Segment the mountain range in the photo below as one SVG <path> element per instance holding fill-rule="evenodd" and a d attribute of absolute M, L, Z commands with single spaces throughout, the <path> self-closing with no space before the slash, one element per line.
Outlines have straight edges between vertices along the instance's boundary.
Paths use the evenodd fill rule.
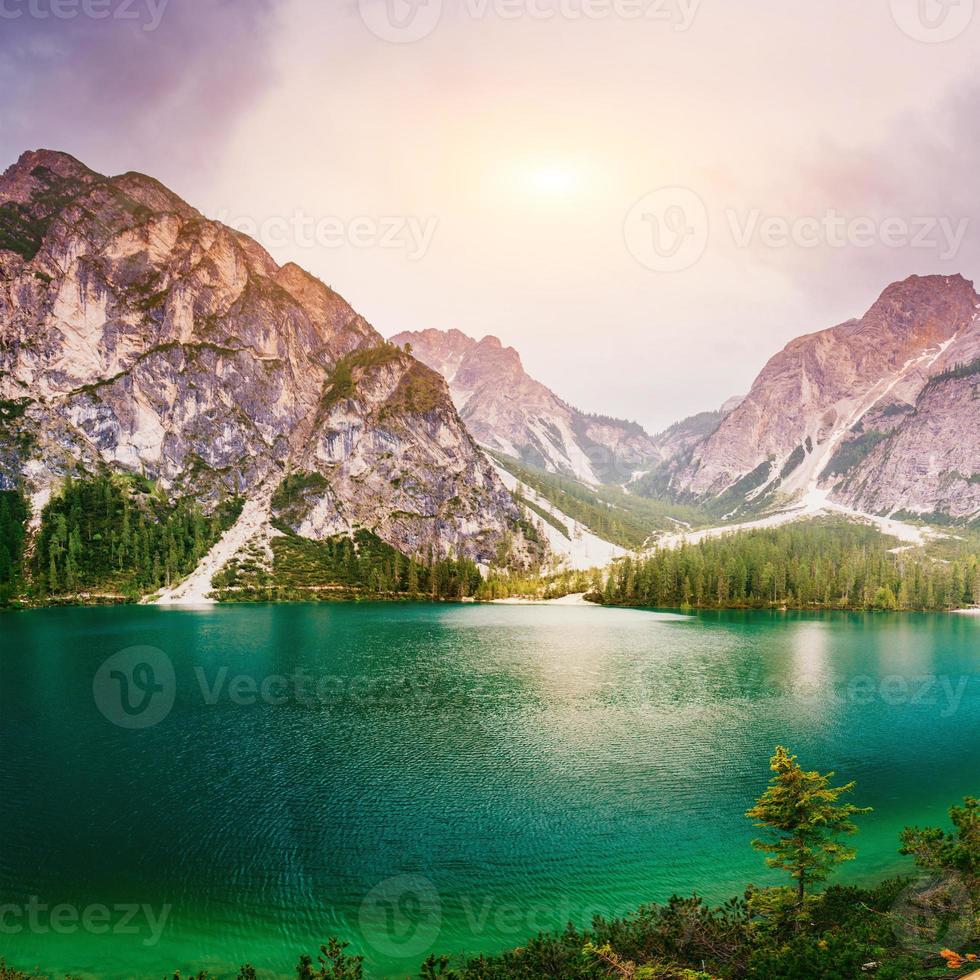
<path fill-rule="evenodd" d="M 661 458 L 655 441 L 636 423 L 579 411 L 525 371 L 519 353 L 512 347 L 504 347 L 496 336 L 486 336 L 478 341 L 455 329 L 444 331 L 430 329 L 396 334 L 390 341 L 402 347 L 408 345 L 414 356 L 446 378 L 457 410 L 474 437 L 482 444 L 552 472 L 568 475 L 592 483 L 623 482 L 635 471 Z"/>
<path fill-rule="evenodd" d="M 683 527 L 694 513 L 715 524 L 747 515 L 831 505 L 859 513 L 968 522 L 980 515 L 980 297 L 962 276 L 914 276 L 888 287 L 864 316 L 792 341 L 765 365 L 747 394 L 651 435 L 636 423 L 580 411 L 525 371 L 519 353 L 490 335 L 478 341 L 457 330 L 402 332 L 386 340 L 336 292 L 294 264 L 279 266 L 256 241 L 204 216 L 151 177 L 134 173 L 106 178 L 63 152 L 28 151 L 0 177 L 0 489 L 22 487 L 31 498 L 34 519 L 66 476 L 104 471 L 137 475 L 173 497 L 192 498 L 210 512 L 231 496 L 246 501 L 237 524 L 215 548 L 208 570 L 215 571 L 247 544 L 283 532 L 318 541 L 367 529 L 406 556 L 471 558 L 485 564 L 536 565 L 557 544 L 618 528 L 620 547 L 642 544 L 650 530 Z M 593 537 L 589 557 L 613 554 Z M 499 467 L 508 456 L 522 469 L 520 477 Z M 641 504 L 645 497 L 665 504 L 660 511 Z"/>
<path fill-rule="evenodd" d="M 658 485 L 676 497 L 700 500 L 726 497 L 736 505 L 772 506 L 800 499 L 825 499 L 873 514 L 933 515 L 951 519 L 969 519 L 980 513 L 980 325 L 980 299 L 970 282 L 960 276 L 914 276 L 889 286 L 863 317 L 794 340 L 767 362 L 745 399 L 706 437 L 663 465 Z"/>
<path fill-rule="evenodd" d="M 524 371 L 518 353 L 491 336 L 477 341 L 456 330 L 403 333 L 392 338 L 446 378 L 460 415 L 479 443 L 541 468 L 589 482 L 625 483 L 633 493 L 704 506 L 728 518 L 804 504 L 812 509 L 827 502 L 871 514 L 971 519 L 980 513 L 980 409 L 977 402 L 980 385 L 980 296 L 963 276 L 914 276 L 889 286 L 864 316 L 794 340 L 766 363 L 747 396 L 729 399 L 719 410 L 701 412 L 652 437 L 635 424 L 579 412 Z"/>

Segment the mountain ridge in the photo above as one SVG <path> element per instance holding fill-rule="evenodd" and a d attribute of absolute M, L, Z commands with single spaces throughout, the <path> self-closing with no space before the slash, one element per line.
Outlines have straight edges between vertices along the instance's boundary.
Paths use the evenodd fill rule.
<path fill-rule="evenodd" d="M 946 428 L 923 420 L 935 403 L 919 401 L 933 377 L 980 356 L 979 298 L 970 282 L 959 276 L 912 276 L 888 286 L 863 317 L 796 338 L 768 360 L 745 398 L 709 436 L 692 447 L 687 459 L 674 459 L 662 481 L 677 496 L 707 499 L 730 493 L 744 501 L 785 500 L 794 496 L 820 494 L 841 504 L 881 514 L 904 511 L 964 518 L 980 512 L 980 496 L 971 466 L 980 456 L 975 409 L 959 394 L 960 413 L 947 414 Z M 855 445 L 870 426 L 883 437 L 864 454 Z M 832 462 L 850 446 L 857 460 L 843 469 L 829 470 Z M 889 463 L 889 446 L 903 445 L 904 464 Z M 977 372 L 970 372 L 957 383 L 962 390 Z M 920 437 L 902 436 L 917 427 Z"/>
<path fill-rule="evenodd" d="M 980 452 L 973 399 L 980 388 L 980 296 L 962 275 L 911 276 L 887 286 L 863 316 L 794 338 L 766 362 L 746 396 L 729 399 L 717 410 L 691 415 L 652 437 L 631 423 L 583 414 L 526 373 L 517 352 L 491 335 L 478 341 L 457 330 L 396 334 L 392 342 L 411 345 L 428 364 L 447 377 L 456 405 L 480 444 L 543 468 L 590 483 L 619 482 L 640 495 L 696 504 L 729 520 L 802 506 L 809 512 L 828 506 L 845 512 L 968 520 L 980 515 L 980 474 L 974 471 Z M 598 447 L 599 459 L 616 459 L 616 467 L 575 467 L 564 433 L 581 431 L 586 424 L 594 425 L 579 448 L 591 465 Z M 616 456 L 618 441 L 631 432 L 641 440 L 642 451 L 625 460 Z M 557 415 L 565 428 L 556 423 L 547 441 L 540 434 Z M 601 422 L 608 422 L 615 434 L 601 433 Z"/>
<path fill-rule="evenodd" d="M 552 472 L 572 476 L 589 483 L 625 482 L 636 471 L 659 457 L 653 440 L 638 423 L 587 413 L 576 408 L 526 372 L 519 353 L 490 334 L 478 340 L 454 328 L 446 331 L 433 329 L 395 334 L 390 341 L 400 346 L 411 345 L 412 353 L 446 378 L 459 413 L 479 443 Z"/>
<path fill-rule="evenodd" d="M 247 494 L 295 470 L 312 474 L 302 505 L 290 512 L 295 529 L 315 539 L 366 527 L 407 554 L 459 555 L 490 563 L 504 551 L 525 562 L 536 549 L 523 535 L 521 513 L 462 425 L 443 380 L 406 353 L 391 346 L 337 293 L 292 263 L 279 267 L 257 241 L 207 218 L 151 177 L 134 173 L 106 178 L 65 153 L 29 150 L 0 177 L 0 400 L 6 408 L 0 427 L 0 479 L 6 487 L 24 483 L 37 511 L 64 475 L 106 468 L 146 476 L 176 494 L 191 494 L 207 509 L 229 494 Z"/>

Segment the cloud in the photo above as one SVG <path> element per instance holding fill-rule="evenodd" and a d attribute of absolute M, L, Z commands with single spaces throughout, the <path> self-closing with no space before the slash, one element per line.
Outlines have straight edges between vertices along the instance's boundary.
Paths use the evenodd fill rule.
<path fill-rule="evenodd" d="M 753 249 L 761 262 L 780 268 L 802 293 L 825 303 L 829 289 L 852 306 L 856 297 L 871 298 L 892 282 L 914 274 L 962 274 L 969 279 L 980 279 L 980 184 L 975 177 L 980 169 L 980 133 L 974 125 L 980 111 L 980 85 L 956 86 L 929 108 L 904 111 L 892 118 L 880 139 L 850 147 L 826 138 L 808 159 L 786 164 L 783 171 L 793 179 L 766 192 L 766 212 L 794 221 L 803 216 L 822 216 L 831 211 L 850 221 L 861 221 L 871 230 L 870 239 L 833 246 L 824 242 L 814 248 Z M 860 304 L 852 309 L 853 316 L 864 311 Z"/>
<path fill-rule="evenodd" d="M 4 117 L 0 132 L 0 168 L 13 161 L 25 149 L 41 147 L 68 150 L 98 170 L 140 169 L 178 184 L 210 165 L 222 151 L 229 131 L 271 81 L 270 39 L 274 31 L 269 0 L 79 0 L 72 6 L 52 6 L 51 0 L 1 0 L 5 17 L 0 22 L 0 86 L 4 93 Z M 96 20 L 85 12 L 108 8 L 108 16 Z M 54 9 L 74 11 L 74 16 L 54 17 Z"/>
<path fill-rule="evenodd" d="M 383 332 L 455 326 L 471 334 L 495 333 L 520 350 L 529 369 L 565 397 L 593 410 L 638 418 L 654 429 L 746 389 L 767 358 L 795 336 L 862 314 L 889 283 L 913 273 L 956 272 L 979 279 L 980 242 L 972 222 L 979 213 L 980 87 L 972 86 L 975 36 L 942 45 L 920 44 L 899 30 L 885 5 L 829 0 L 806 11 L 764 2 L 703 4 L 689 32 L 655 21 L 497 15 L 495 5 L 447 4 L 437 30 L 414 44 L 389 44 L 372 32 L 354 0 L 169 0 L 157 31 L 143 31 L 145 21 L 4 19 L 2 12 L 18 4 L 131 4 L 143 9 L 165 0 L 0 0 L 0 167 L 37 145 L 65 149 L 104 173 L 136 168 L 156 177 L 206 214 L 276 220 L 397 217 L 439 222 L 430 250 L 416 262 L 402 249 L 267 244 L 278 262 L 296 261 L 336 287 Z M 876 222 L 921 217 L 971 222 L 955 255 L 943 259 L 943 249 L 889 244 L 767 244 L 757 235 L 740 247 L 730 229 L 727 212 L 811 223 L 831 210 Z M 662 273 L 639 264 L 624 242 L 624 220 L 634 203 L 660 187 L 695 190 L 710 211 L 709 240 L 701 261 L 684 271 Z M 574 194 L 537 193 L 541 171 L 580 174 Z"/>

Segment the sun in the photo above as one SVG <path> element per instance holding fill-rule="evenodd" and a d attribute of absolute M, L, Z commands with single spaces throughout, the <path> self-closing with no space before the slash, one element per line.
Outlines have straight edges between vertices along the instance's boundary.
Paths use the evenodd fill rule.
<path fill-rule="evenodd" d="M 551 197 L 556 198 L 567 197 L 578 189 L 580 182 L 580 176 L 576 171 L 570 168 L 558 166 L 551 166 L 533 169 L 527 176 L 526 182 L 530 190 L 540 197 Z"/>

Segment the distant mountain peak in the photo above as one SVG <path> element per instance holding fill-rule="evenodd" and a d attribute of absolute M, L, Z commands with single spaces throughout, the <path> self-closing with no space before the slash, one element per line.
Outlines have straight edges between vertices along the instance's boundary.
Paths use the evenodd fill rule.
<path fill-rule="evenodd" d="M 432 329 L 403 333 L 391 338 L 398 345 L 411 344 L 414 355 L 447 378 L 454 401 L 465 423 L 480 443 L 542 468 L 590 482 L 627 482 L 633 473 L 659 457 L 650 438 L 638 424 L 577 410 L 543 384 L 527 374 L 518 351 L 491 334 L 477 340 L 456 329 L 442 331 Z"/>
<path fill-rule="evenodd" d="M 960 518 L 980 513 L 980 402 L 959 390 L 980 384 L 980 301 L 971 282 L 960 275 L 914 275 L 886 287 L 863 317 L 794 339 L 768 361 L 745 398 L 682 460 L 676 461 L 669 485 L 675 494 L 708 497 L 728 494 L 734 503 L 772 504 L 821 493 L 848 505 L 884 513 L 911 510 Z M 932 380 L 947 377 L 944 401 Z"/>
<path fill-rule="evenodd" d="M 93 171 L 73 156 L 65 152 L 61 151 L 40 148 L 38 149 L 25 151 L 3 176 L 6 177 L 20 173 L 29 173 L 39 167 L 43 167 L 63 177 L 89 178 L 94 180 L 105 179 L 102 175 Z"/>

